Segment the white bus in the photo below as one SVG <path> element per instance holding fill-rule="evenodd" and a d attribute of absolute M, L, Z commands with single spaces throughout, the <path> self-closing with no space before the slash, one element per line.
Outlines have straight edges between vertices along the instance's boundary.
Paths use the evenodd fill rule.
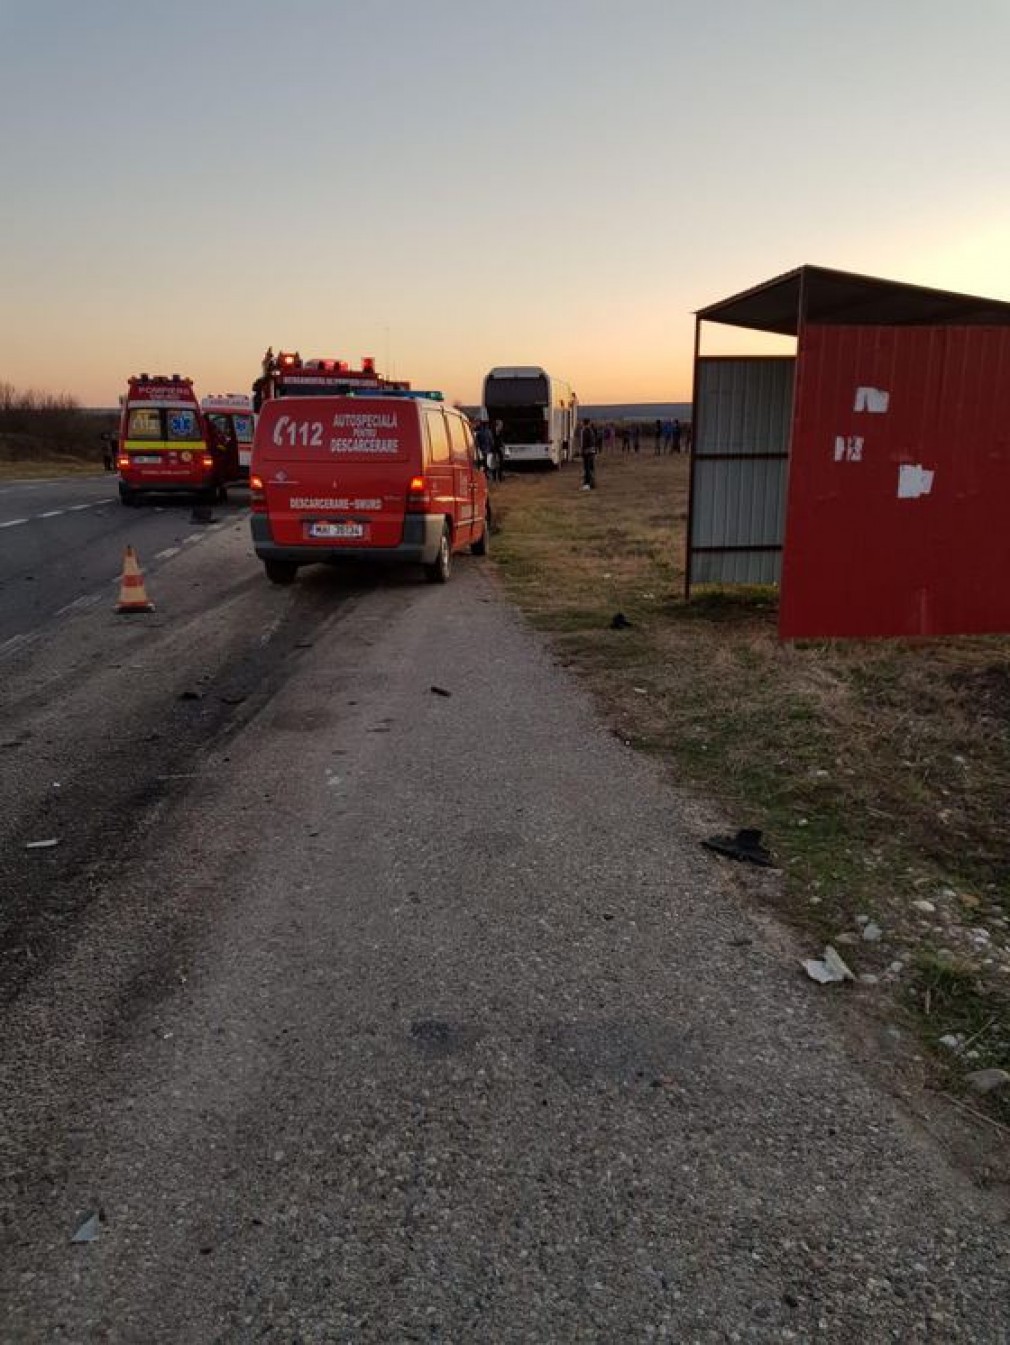
<path fill-rule="evenodd" d="M 568 384 L 549 375 L 544 369 L 534 366 L 494 367 L 484 378 L 482 413 L 496 439 L 500 438 L 506 463 L 547 463 L 556 468 L 576 455 L 578 399 Z"/>

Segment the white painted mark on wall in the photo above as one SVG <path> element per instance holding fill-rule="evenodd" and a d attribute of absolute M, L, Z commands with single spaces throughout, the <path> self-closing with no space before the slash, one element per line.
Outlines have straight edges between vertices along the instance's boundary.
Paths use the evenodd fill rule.
<path fill-rule="evenodd" d="M 885 414 L 889 407 L 889 391 L 867 386 L 861 386 L 856 388 L 854 407 L 855 412 L 867 412 L 873 414 Z"/>
<path fill-rule="evenodd" d="M 899 472 L 899 479 L 897 495 L 898 499 L 912 499 L 927 495 L 931 492 L 935 474 L 934 470 L 926 469 L 919 465 L 901 464 Z"/>
<path fill-rule="evenodd" d="M 839 435 L 835 436 L 834 457 L 834 462 L 861 462 L 863 458 L 864 439 L 860 436 L 852 436 Z"/>

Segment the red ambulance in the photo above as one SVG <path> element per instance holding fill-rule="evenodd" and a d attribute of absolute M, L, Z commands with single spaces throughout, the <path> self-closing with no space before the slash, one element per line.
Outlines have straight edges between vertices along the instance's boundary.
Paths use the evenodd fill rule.
<path fill-rule="evenodd" d="M 291 584 L 300 566 L 316 563 L 338 564 L 350 561 L 399 561 L 421 565 L 430 581 L 445 582 L 450 576 L 453 555 L 468 549 L 479 556 L 488 553 L 490 522 L 486 477 L 478 464 L 470 424 L 461 412 L 442 403 L 441 394 L 413 392 L 388 386 L 334 395 L 309 395 L 271 396 L 262 404 L 254 438 L 250 479 L 253 545 L 272 583 Z"/>
<path fill-rule="evenodd" d="M 128 390 L 122 402 L 117 461 L 120 499 L 124 505 L 135 505 L 144 494 L 185 493 L 209 501 L 223 499 L 228 466 L 207 426 L 189 378 L 144 374 L 128 379 Z"/>
<path fill-rule="evenodd" d="M 201 401 L 201 407 L 217 448 L 225 455 L 225 468 L 228 481 L 248 480 L 255 418 L 253 412 L 252 398 L 248 394 L 229 393 L 204 396 Z"/>

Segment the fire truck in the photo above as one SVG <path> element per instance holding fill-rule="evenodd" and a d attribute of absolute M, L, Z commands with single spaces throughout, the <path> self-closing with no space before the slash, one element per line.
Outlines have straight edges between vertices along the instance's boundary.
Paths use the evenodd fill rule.
<path fill-rule="evenodd" d="M 248 479 L 255 419 L 252 399 L 248 394 L 228 393 L 205 396 L 201 401 L 201 408 L 219 450 L 224 456 L 224 470 L 228 481 Z"/>
<path fill-rule="evenodd" d="M 123 396 L 118 445 L 119 494 L 123 505 L 135 505 L 144 494 L 186 494 L 211 502 L 224 499 L 228 468 L 224 455 L 207 425 L 189 377 L 141 374 L 128 380 L 128 392 Z"/>
<path fill-rule="evenodd" d="M 264 402 L 278 397 L 334 396 L 401 393 L 410 393 L 410 382 L 387 379 L 376 372 L 374 357 L 363 357 L 361 369 L 355 370 L 344 360 L 314 358 L 303 361 L 298 352 L 281 352 L 275 355 L 269 347 L 263 358 L 261 376 L 253 383 L 253 409 L 258 414 Z"/>

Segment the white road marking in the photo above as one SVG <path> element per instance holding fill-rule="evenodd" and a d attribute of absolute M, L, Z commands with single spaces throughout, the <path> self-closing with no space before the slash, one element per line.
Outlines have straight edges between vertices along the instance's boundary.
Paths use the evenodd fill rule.
<path fill-rule="evenodd" d="M 0 644 L 0 658 L 15 651 L 26 647 L 37 640 L 40 634 L 34 633 L 24 633 L 11 637 L 2 644 Z"/>
<path fill-rule="evenodd" d="M 188 544 L 197 543 L 202 540 L 204 534 L 192 534 L 182 539 L 184 544 Z"/>
<path fill-rule="evenodd" d="M 43 512 L 34 516 L 13 519 L 0 523 L 0 528 L 7 528 L 25 524 L 33 520 L 53 518 L 69 512 L 75 512 L 90 509 L 116 502 L 111 498 Z"/>
<path fill-rule="evenodd" d="M 63 607 L 57 610 L 57 616 L 73 611 L 79 610 L 83 610 L 94 605 L 102 600 L 102 594 L 98 593 L 94 593 L 81 596 Z"/>
<path fill-rule="evenodd" d="M 178 554 L 181 550 L 181 546 L 177 546 L 167 548 L 153 555 L 155 560 L 166 560 Z"/>

